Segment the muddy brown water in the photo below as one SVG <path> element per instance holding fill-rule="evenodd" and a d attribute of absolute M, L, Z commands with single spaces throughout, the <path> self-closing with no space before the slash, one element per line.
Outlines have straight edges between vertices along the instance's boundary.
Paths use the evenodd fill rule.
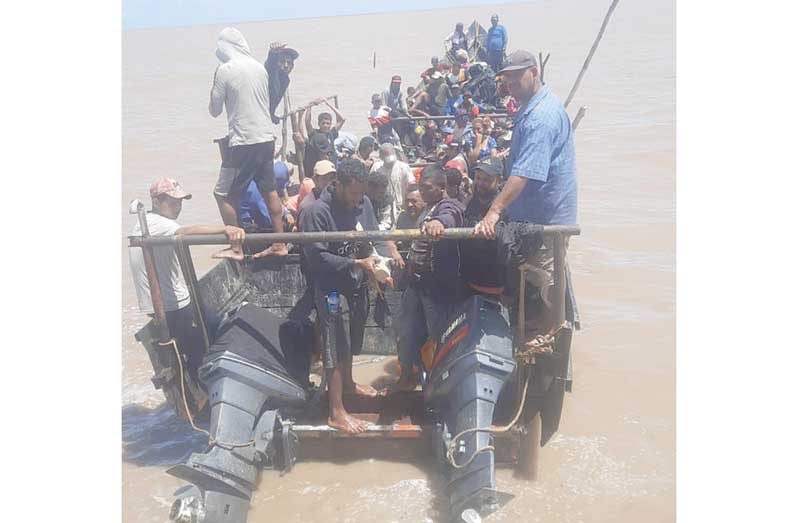
<path fill-rule="evenodd" d="M 645 2 L 621 2 L 569 113 L 573 116 L 581 104 L 590 107 L 576 134 L 582 236 L 573 239 L 569 254 L 584 325 L 574 340 L 574 393 L 567 396 L 560 431 L 541 452 L 541 479 L 531 484 L 515 478 L 510 468 L 497 470 L 498 488 L 514 496 L 492 521 L 589 522 L 671 521 L 675 519 L 675 68 L 674 3 L 653 0 Z M 287 41 L 301 53 L 292 77 L 291 96 L 295 104 L 337 92 L 347 122 L 344 128 L 361 136 L 369 130 L 366 120 L 370 93 L 384 89 L 393 73 L 415 81 L 432 54 L 442 54 L 442 39 L 456 21 L 489 23 L 490 13 L 496 10 L 509 33 L 510 47 L 552 52 L 544 77 L 564 100 L 596 33 L 610 1 L 569 0 L 417 12 L 236 24 L 261 60 L 271 40 Z M 219 219 L 211 193 L 218 170 L 218 152 L 211 140 L 225 134 L 225 119 L 213 119 L 207 114 L 208 95 L 216 60 L 213 53 L 219 25 L 123 32 L 123 237 L 133 223 L 125 208 L 132 198 L 146 199 L 148 186 L 157 175 L 177 178 L 195 197 L 185 204 L 180 223 L 216 223 Z M 445 502 L 432 459 L 417 450 L 398 447 L 371 454 L 367 449 L 337 449 L 335 455 L 301 462 L 285 477 L 264 473 L 253 499 L 250 521 L 410 522 L 439 521 Z M 145 320 L 138 310 L 124 255 L 122 404 L 123 518 L 128 523 L 165 522 L 173 493 L 182 483 L 164 473 L 166 468 L 202 448 L 205 440 L 172 414 L 150 382 L 151 369 L 145 353 L 132 336 Z M 356 367 L 356 377 L 367 382 L 385 379 L 387 360 Z M 200 273 L 212 267 L 208 249 L 195 249 L 195 262 Z"/>

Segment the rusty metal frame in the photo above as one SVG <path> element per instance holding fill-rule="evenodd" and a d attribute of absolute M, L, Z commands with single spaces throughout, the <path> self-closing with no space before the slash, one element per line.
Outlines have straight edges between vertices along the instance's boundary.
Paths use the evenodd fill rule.
<path fill-rule="evenodd" d="M 288 242 L 297 244 L 321 242 L 352 241 L 382 241 L 426 239 L 433 240 L 433 238 L 417 229 L 405 229 L 403 230 L 375 231 L 293 232 L 285 233 L 262 233 L 248 234 L 243 242 L 248 245 L 261 245 L 273 242 Z M 579 226 L 573 225 L 537 225 L 535 230 L 544 236 L 554 235 L 568 236 L 581 234 Z M 186 236 L 183 241 L 188 245 L 226 245 L 230 242 L 224 234 L 215 234 L 213 235 L 194 235 Z M 146 238 L 130 237 L 130 246 L 153 245 L 175 245 L 177 240 L 175 236 L 160 236 Z M 438 239 L 462 240 L 467 239 L 478 239 L 472 228 L 451 228 L 444 231 Z"/>

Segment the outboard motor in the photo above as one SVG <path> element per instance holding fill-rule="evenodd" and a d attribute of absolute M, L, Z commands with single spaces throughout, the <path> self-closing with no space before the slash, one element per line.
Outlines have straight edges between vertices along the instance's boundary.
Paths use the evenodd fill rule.
<path fill-rule="evenodd" d="M 304 355 L 284 354 L 278 338 L 282 321 L 266 310 L 247 303 L 220 326 L 217 340 L 211 346 L 198 373 L 208 392 L 210 407 L 210 441 L 207 453 L 193 453 L 187 463 L 170 468 L 167 472 L 195 485 L 179 495 L 172 508 L 169 519 L 183 523 L 246 523 L 252 491 L 255 487 L 258 470 L 265 467 L 289 469 L 293 463 L 293 451 L 290 428 L 280 417 L 278 407 L 301 406 L 306 400 L 306 392 L 298 378 L 305 367 Z"/>
<path fill-rule="evenodd" d="M 493 511 L 497 502 L 494 465 L 495 460 L 489 431 L 472 429 L 487 429 L 492 425 L 494 409 L 503 387 L 515 368 L 512 345 L 512 334 L 507 309 L 497 301 L 483 296 L 472 296 L 460 307 L 433 350 L 421 351 L 428 377 L 424 389 L 425 403 L 439 414 L 443 422 L 441 448 L 443 452 L 449 483 L 450 512 L 454 517 L 469 521 Z"/>

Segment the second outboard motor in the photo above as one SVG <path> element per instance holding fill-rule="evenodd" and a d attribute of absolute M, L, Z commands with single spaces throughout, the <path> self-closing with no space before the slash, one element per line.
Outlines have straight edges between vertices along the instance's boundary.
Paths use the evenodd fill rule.
<path fill-rule="evenodd" d="M 496 503 L 495 462 L 491 434 L 486 430 L 473 431 L 469 429 L 487 429 L 492 425 L 494 409 L 500 393 L 515 367 L 512 345 L 512 335 L 507 309 L 497 301 L 481 296 L 472 296 L 460 307 L 441 336 L 433 355 L 428 353 L 423 356 L 428 378 L 424 388 L 425 404 L 439 413 L 443 421 L 442 441 L 449 480 L 450 513 L 456 517 L 470 513 L 467 519 L 474 519 L 474 512 L 484 515 L 492 511 L 491 505 Z"/>
<path fill-rule="evenodd" d="M 290 468 L 292 462 L 290 436 L 279 415 L 278 407 L 302 405 L 306 400 L 306 392 L 297 376 L 292 375 L 305 366 L 302 355 L 283 354 L 279 341 L 280 319 L 264 309 L 247 303 L 220 326 L 217 339 L 210 348 L 199 371 L 200 378 L 207 389 L 210 406 L 210 435 L 209 450 L 204 454 L 193 453 L 187 463 L 170 468 L 167 472 L 194 485 L 174 503 L 170 516 L 173 521 L 189 523 L 245 523 L 258 471 L 264 465 L 278 466 L 278 456 L 283 460 L 282 468 Z"/>

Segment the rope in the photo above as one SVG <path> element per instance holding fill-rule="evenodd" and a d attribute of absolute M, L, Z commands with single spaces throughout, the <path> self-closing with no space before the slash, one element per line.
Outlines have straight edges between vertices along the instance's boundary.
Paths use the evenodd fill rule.
<path fill-rule="evenodd" d="M 176 340 L 173 338 L 165 343 L 158 342 L 158 344 L 164 347 L 171 344 L 175 353 L 177 359 L 180 377 L 181 393 L 183 405 L 190 424 L 195 431 L 200 432 L 207 435 L 209 439 L 208 445 L 211 447 L 215 445 L 230 450 L 251 446 L 255 444 L 255 439 L 251 440 L 245 443 L 227 443 L 217 440 L 211 436 L 210 432 L 197 426 L 195 423 L 188 405 L 185 387 L 184 371 L 183 366 L 182 357 L 178 349 Z"/>
<path fill-rule="evenodd" d="M 525 379 L 521 400 L 516 414 L 510 423 L 502 427 L 472 428 L 461 431 L 448 443 L 446 457 L 450 464 L 456 469 L 461 469 L 467 467 L 476 458 L 477 454 L 489 450 L 495 450 L 494 445 L 486 445 L 475 450 L 464 463 L 458 464 L 454 457 L 456 446 L 461 437 L 467 434 L 475 432 L 503 433 L 509 431 L 519 420 L 525 404 L 530 377 L 528 374 Z M 537 336 L 525 344 L 523 348 L 516 353 L 515 357 L 519 363 L 529 364 L 533 361 L 536 354 L 552 354 L 556 335 L 569 324 L 566 320 L 560 326 L 546 334 Z"/>
<path fill-rule="evenodd" d="M 475 450 L 466 462 L 461 464 L 457 463 L 454 457 L 455 448 L 459 439 L 466 434 L 474 432 L 480 432 L 501 433 L 509 431 L 518 421 L 524 408 L 529 382 L 529 375 L 526 375 L 521 401 L 519 407 L 515 416 L 509 424 L 500 427 L 474 428 L 467 429 L 460 432 L 452 439 L 448 445 L 446 456 L 448 461 L 456 469 L 466 468 L 475 458 L 480 453 L 489 450 L 495 450 L 494 445 L 486 445 Z"/>
<path fill-rule="evenodd" d="M 516 353 L 515 357 L 520 363 L 529 364 L 533 363 L 536 355 L 547 354 L 552 354 L 556 336 L 561 330 L 569 325 L 568 321 L 564 321 L 560 326 L 546 334 L 537 335 L 531 340 L 525 343 Z"/>

